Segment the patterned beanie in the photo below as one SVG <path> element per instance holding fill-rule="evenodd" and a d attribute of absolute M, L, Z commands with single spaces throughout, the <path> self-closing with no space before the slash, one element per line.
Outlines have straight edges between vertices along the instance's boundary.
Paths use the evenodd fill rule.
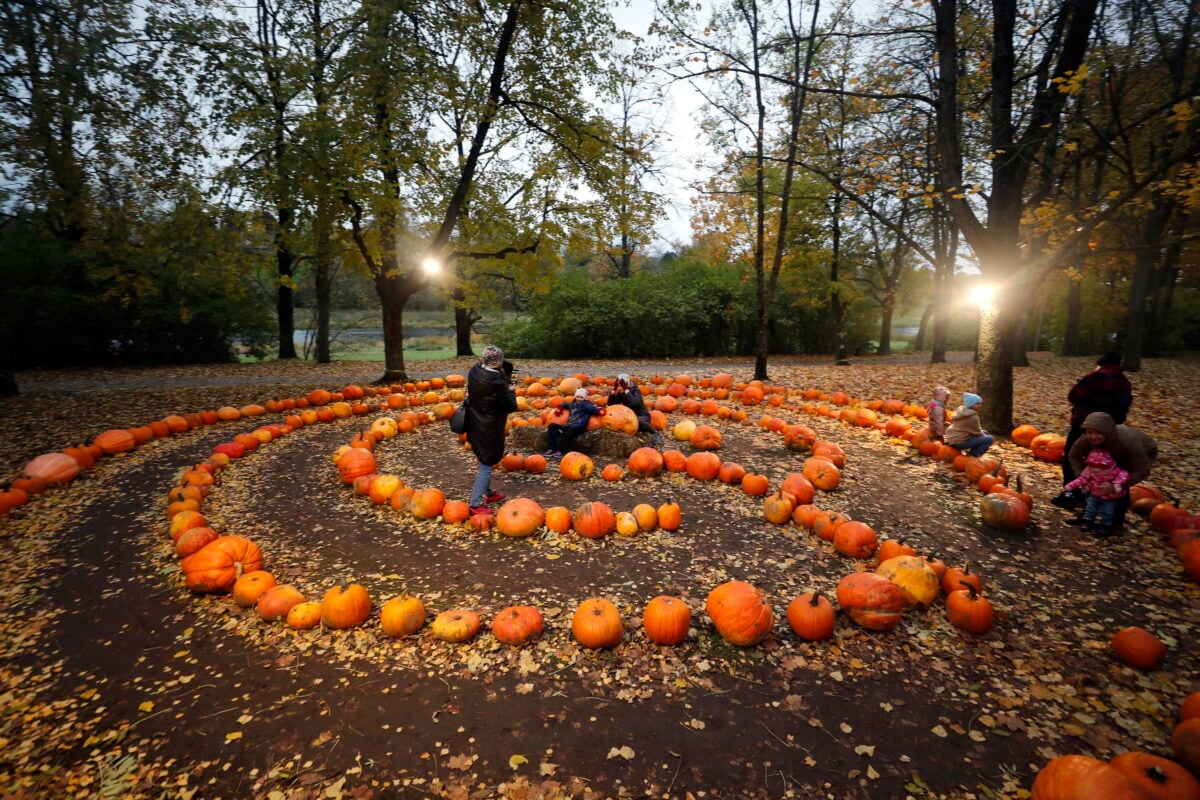
<path fill-rule="evenodd" d="M 575 399 L 588 399 L 588 394 L 587 390 L 583 388 L 580 388 L 575 391 L 574 396 Z"/>
<path fill-rule="evenodd" d="M 484 349 L 482 356 L 482 361 L 485 367 L 498 368 L 502 366 L 504 359 L 503 351 L 499 348 L 494 346 L 489 346 Z"/>

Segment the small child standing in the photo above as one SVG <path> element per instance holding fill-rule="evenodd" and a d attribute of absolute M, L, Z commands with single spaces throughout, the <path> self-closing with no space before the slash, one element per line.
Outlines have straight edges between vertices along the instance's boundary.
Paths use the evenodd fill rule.
<path fill-rule="evenodd" d="M 939 441 L 944 441 L 946 422 L 946 402 L 950 392 L 945 386 L 936 386 L 933 391 L 933 399 L 928 405 L 928 423 L 932 439 Z"/>
<path fill-rule="evenodd" d="M 1085 461 L 1086 466 L 1080 476 L 1064 486 L 1064 490 L 1085 489 L 1088 493 L 1080 524 L 1082 530 L 1091 531 L 1098 536 L 1109 536 L 1112 530 L 1115 508 L 1118 500 L 1126 495 L 1130 474 L 1118 466 L 1108 452 L 1100 449 L 1092 449 Z M 1110 491 L 1102 492 L 1100 488 L 1110 484 Z"/>

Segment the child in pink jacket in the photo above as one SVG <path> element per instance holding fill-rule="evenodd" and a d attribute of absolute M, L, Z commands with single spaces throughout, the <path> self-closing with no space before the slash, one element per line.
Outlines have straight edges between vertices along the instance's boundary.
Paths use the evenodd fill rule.
<path fill-rule="evenodd" d="M 1082 489 L 1088 492 L 1085 507 L 1080 525 L 1084 531 L 1091 531 L 1100 536 L 1107 536 L 1112 528 L 1115 508 L 1118 500 L 1127 494 L 1130 474 L 1118 466 L 1111 455 L 1106 450 L 1094 449 L 1086 457 L 1084 470 L 1076 479 L 1065 485 L 1064 490 Z"/>
<path fill-rule="evenodd" d="M 939 441 L 944 441 L 946 425 L 946 402 L 950 392 L 945 386 L 936 386 L 933 391 L 933 399 L 928 405 L 928 423 L 932 439 Z"/>

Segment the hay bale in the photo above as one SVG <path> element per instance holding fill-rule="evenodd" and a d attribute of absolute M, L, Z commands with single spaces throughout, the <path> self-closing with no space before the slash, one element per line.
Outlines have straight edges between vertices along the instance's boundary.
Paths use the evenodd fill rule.
<path fill-rule="evenodd" d="M 595 429 L 581 434 L 573 441 L 572 449 L 586 454 L 590 456 L 611 459 L 626 459 L 638 448 L 652 445 L 653 437 L 650 433 L 631 435 L 605 429 Z M 545 451 L 548 446 L 546 427 L 540 426 L 522 426 L 511 431 L 509 437 L 509 449 L 529 453 L 539 453 Z"/>

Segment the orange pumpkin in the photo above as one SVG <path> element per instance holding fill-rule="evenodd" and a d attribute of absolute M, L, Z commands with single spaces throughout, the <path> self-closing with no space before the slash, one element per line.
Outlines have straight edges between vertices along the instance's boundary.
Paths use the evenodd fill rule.
<path fill-rule="evenodd" d="M 445 495 L 440 489 L 431 487 L 429 488 L 415 490 L 408 502 L 408 511 L 415 517 L 419 519 L 434 519 L 442 514 L 446 501 Z"/>
<path fill-rule="evenodd" d="M 256 611 L 259 617 L 265 621 L 275 621 L 285 618 L 293 607 L 305 601 L 305 596 L 291 585 L 283 584 L 276 584 L 265 591 L 258 599 L 256 603 Z"/>
<path fill-rule="evenodd" d="M 543 617 L 534 606 L 511 606 L 497 613 L 492 622 L 492 634 L 501 642 L 513 647 L 521 646 L 540 637 L 543 631 Z"/>
<path fill-rule="evenodd" d="M 448 524 L 457 524 L 467 521 L 470 516 L 470 507 L 466 502 L 459 500 L 452 500 L 446 502 L 442 510 L 442 520 Z"/>
<path fill-rule="evenodd" d="M 697 450 L 715 450 L 720 448 L 723 442 L 723 435 L 717 428 L 707 425 L 697 425 L 689 440 L 691 447 Z"/>
<path fill-rule="evenodd" d="M 955 567 L 949 568 L 944 572 L 940 579 L 942 591 L 948 595 L 952 592 L 964 588 L 963 583 L 973 586 L 977 592 L 983 592 L 982 581 L 978 575 L 970 571 L 969 564 L 965 564 L 962 568 Z"/>
<path fill-rule="evenodd" d="M 811 503 L 815 497 L 816 489 L 811 481 L 801 473 L 788 473 L 780 485 L 780 491 L 792 495 L 794 505 L 799 505 Z"/>
<path fill-rule="evenodd" d="M 1032 787 L 1031 800 L 1122 800 L 1139 800 L 1139 796 L 1119 770 L 1105 762 L 1089 756 L 1071 754 L 1053 759 L 1040 770 Z"/>
<path fill-rule="evenodd" d="M 545 457 L 540 454 L 532 454 L 526 456 L 523 464 L 525 471 L 531 474 L 543 474 L 547 468 L 548 463 Z"/>
<path fill-rule="evenodd" d="M 243 573 L 235 582 L 232 591 L 233 600 L 240 606 L 246 608 L 256 605 L 261 595 L 272 587 L 276 585 L 276 580 L 271 573 L 263 570 Z"/>
<path fill-rule="evenodd" d="M 545 511 L 537 502 L 529 498 L 519 497 L 506 501 L 496 513 L 496 529 L 505 536 L 512 538 L 524 538 L 532 535 L 545 523 Z"/>
<path fill-rule="evenodd" d="M 758 644 L 768 637 L 774 625 L 774 614 L 762 591 L 747 582 L 734 580 L 722 584 L 711 591 L 707 597 L 705 609 L 722 639 L 731 644 L 746 647 Z"/>
<path fill-rule="evenodd" d="M 657 644 L 671 646 L 681 643 L 686 637 L 691 625 L 691 612 L 688 606 L 679 598 L 664 595 L 660 595 L 648 602 L 643 612 L 643 628 L 648 639 Z"/>
<path fill-rule="evenodd" d="M 617 482 L 623 479 L 625 473 L 623 468 L 616 464 L 608 464 L 601 470 L 601 478 L 608 482 Z"/>
<path fill-rule="evenodd" d="M 626 466 L 631 475 L 640 478 L 650 478 L 655 477 L 661 473 L 664 467 L 663 455 L 655 449 L 650 447 L 637 448 L 629 457 Z"/>
<path fill-rule="evenodd" d="M 615 530 L 615 515 L 609 506 L 599 500 L 582 503 L 574 512 L 572 522 L 575 531 L 586 538 L 593 539 L 598 539 L 602 538 Z"/>
<path fill-rule="evenodd" d="M 832 542 L 837 527 L 843 523 L 849 521 L 849 518 L 836 511 L 821 511 L 814 516 L 812 527 L 813 532 L 821 539 Z"/>
<path fill-rule="evenodd" d="M 1042 433 L 1032 438 L 1029 445 L 1033 455 L 1039 459 L 1051 462 L 1059 462 L 1064 458 L 1066 439 L 1062 435 L 1050 433 Z"/>
<path fill-rule="evenodd" d="M 1119 631 L 1110 639 L 1110 645 L 1115 655 L 1123 662 L 1139 669 L 1148 670 L 1157 668 L 1167 656 L 1167 648 L 1155 635 L 1138 626 L 1130 626 Z"/>
<path fill-rule="evenodd" d="M 741 479 L 741 487 L 746 494 L 753 496 L 764 496 L 769 492 L 770 488 L 769 480 L 765 475 L 754 473 L 748 473 Z"/>
<path fill-rule="evenodd" d="M 618 610 L 614 604 L 603 598 L 595 597 L 583 601 L 578 607 L 572 617 L 571 629 L 573 637 L 583 646 L 592 649 L 610 649 L 621 643 L 624 633 L 623 624 Z"/>
<path fill-rule="evenodd" d="M 812 456 L 805 461 L 802 471 L 803 476 L 809 480 L 815 488 L 824 491 L 831 491 L 837 488 L 840 482 L 840 471 L 834 463 L 824 456 Z"/>
<path fill-rule="evenodd" d="M 573 450 L 562 457 L 560 461 L 560 474 L 564 479 L 581 481 L 586 480 L 593 474 L 595 467 L 591 458 L 584 454 Z"/>
<path fill-rule="evenodd" d="M 355 627 L 363 623 L 370 616 L 371 600 L 367 590 L 359 584 L 350 584 L 344 588 L 339 585 L 328 590 L 321 601 L 322 607 L 321 623 L 326 628 L 337 630 Z"/>
<path fill-rule="evenodd" d="M 881 575 L 869 572 L 856 572 L 845 576 L 839 583 L 837 590 L 838 604 L 855 623 L 869 630 L 878 631 L 890 631 L 899 625 L 906 603 L 904 595 L 899 586 Z"/>
<path fill-rule="evenodd" d="M 983 497 L 980 502 L 981 515 L 984 523 L 993 528 L 1000 530 L 1021 530 L 1028 524 L 1030 513 L 1030 507 L 1025 504 L 1022 499 L 1013 494 L 1005 493 L 991 493 Z"/>
<path fill-rule="evenodd" d="M 687 457 L 681 451 L 674 449 L 663 450 L 662 455 L 665 469 L 670 472 L 686 472 L 687 468 Z"/>
<path fill-rule="evenodd" d="M 352 484 L 356 478 L 377 472 L 376 459 L 370 451 L 360 448 L 350 448 L 337 460 L 337 466 L 339 477 L 344 483 Z"/>
<path fill-rule="evenodd" d="M 726 461 L 721 464 L 718 474 L 718 480 L 726 484 L 739 484 L 746 474 L 745 468 L 735 462 Z"/>
<path fill-rule="evenodd" d="M 438 614 L 430 625 L 430 632 L 435 638 L 451 643 L 459 643 L 469 641 L 477 634 L 481 626 L 481 621 L 477 613 L 468 609 L 456 609 L 442 612 Z"/>
<path fill-rule="evenodd" d="M 681 506 L 676 502 L 670 501 L 660 505 L 657 510 L 657 526 L 663 530 L 670 531 L 678 530 L 681 525 Z"/>
<path fill-rule="evenodd" d="M 631 512 L 637 523 L 638 529 L 643 532 L 653 531 L 658 525 L 658 516 L 657 509 L 651 505 L 646 503 L 642 503 L 635 506 Z"/>
<path fill-rule="evenodd" d="M 714 453 L 707 451 L 701 451 L 690 454 L 686 460 L 686 471 L 689 476 L 697 480 L 706 481 L 713 480 L 718 476 L 721 464 L 719 457 Z"/>
<path fill-rule="evenodd" d="M 1011 433 L 1011 438 L 1014 444 L 1024 447 L 1030 447 L 1033 439 L 1042 433 L 1034 426 L 1027 424 L 1016 426 Z"/>
<path fill-rule="evenodd" d="M 321 622 L 323 609 L 321 601 L 305 601 L 296 604 L 288 610 L 285 619 L 285 625 L 294 630 L 309 630 L 318 626 Z"/>
<path fill-rule="evenodd" d="M 196 592 L 229 592 L 242 574 L 262 569 L 263 559 L 261 549 L 247 538 L 235 535 L 227 535 L 219 537 L 180 562 L 188 590 Z"/>
<path fill-rule="evenodd" d="M 424 603 L 418 598 L 406 593 L 386 601 L 381 609 L 380 618 L 381 629 L 385 635 L 395 638 L 404 638 L 420 630 L 425 625 L 426 611 Z"/>
<path fill-rule="evenodd" d="M 1187 696 L 1181 705 L 1179 714 L 1181 721 L 1200 717 L 1200 691 L 1196 691 Z"/>
<path fill-rule="evenodd" d="M 947 619 L 955 626 L 970 633 L 979 634 L 987 632 L 992 626 L 994 618 L 994 611 L 990 601 L 980 595 L 973 585 L 964 583 L 963 588 L 949 593 L 946 602 Z"/>
<path fill-rule="evenodd" d="M 883 539 L 879 544 L 877 553 L 880 563 L 896 556 L 908 555 L 911 556 L 916 555 L 915 549 L 898 539 Z"/>
<path fill-rule="evenodd" d="M 847 521 L 837 526 L 834 530 L 832 542 L 835 549 L 840 554 L 853 558 L 868 558 L 875 553 L 878 546 L 878 538 L 874 530 L 864 523 L 856 521 Z"/>
<path fill-rule="evenodd" d="M 1134 751 L 1120 754 L 1110 760 L 1109 764 L 1120 771 L 1126 778 L 1134 790 L 1145 800 L 1179 800 L 1200 798 L 1200 782 L 1182 765 L 1172 760 L 1148 753 Z"/>
<path fill-rule="evenodd" d="M 112 429 L 99 434 L 95 439 L 93 443 L 101 449 L 105 454 L 111 455 L 133 450 L 137 445 L 137 441 L 134 435 L 127 430 L 119 429 Z"/>
<path fill-rule="evenodd" d="M 817 591 L 812 591 L 798 596 L 789 604 L 786 614 L 789 625 L 796 635 L 808 641 L 821 641 L 833 636 L 835 625 L 835 612 L 831 602 Z"/>
<path fill-rule="evenodd" d="M 545 509 L 545 519 L 544 523 L 547 528 L 557 533 L 565 533 L 571 529 L 572 521 L 572 513 L 570 509 L 564 506 L 555 506 Z"/>
<path fill-rule="evenodd" d="M 507 453 L 501 458 L 500 466 L 507 471 L 519 471 L 524 469 L 525 456 L 519 453 Z"/>
<path fill-rule="evenodd" d="M 22 471 L 23 476 L 35 479 L 43 479 L 48 486 L 56 486 L 65 484 L 76 478 L 81 469 L 80 462 L 75 458 L 65 453 L 54 452 L 37 456 L 25 465 Z"/>
<path fill-rule="evenodd" d="M 1200 774 L 1200 718 L 1192 718 L 1183 721 L 1174 728 L 1172 735 L 1172 747 L 1176 761 L 1180 763 L 1194 774 Z"/>
<path fill-rule="evenodd" d="M 818 441 L 813 444 L 812 451 L 812 456 L 817 457 L 824 457 L 833 463 L 839 470 L 845 466 L 846 458 L 845 454 L 841 447 L 831 442 L 825 441 Z"/>

